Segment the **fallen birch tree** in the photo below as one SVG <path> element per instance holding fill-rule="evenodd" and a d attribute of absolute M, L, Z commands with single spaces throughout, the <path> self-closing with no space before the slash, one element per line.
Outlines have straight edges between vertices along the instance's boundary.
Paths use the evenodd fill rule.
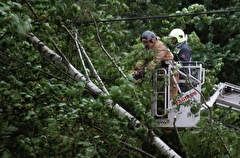
<path fill-rule="evenodd" d="M 105 93 L 99 88 L 89 79 L 88 79 L 82 74 L 70 63 L 69 63 L 67 59 L 60 56 L 48 47 L 39 39 L 32 33 L 29 33 L 27 36 L 28 41 L 40 52 L 42 56 L 43 56 L 49 60 L 53 63 L 60 69 L 66 73 L 74 80 L 78 82 L 80 82 L 80 81 L 85 83 L 85 88 L 94 95 L 98 96 L 99 95 L 103 93 Z M 153 139 L 147 140 L 152 142 L 149 142 L 156 147 L 160 153 L 167 156 L 168 157 L 175 158 L 179 158 L 180 156 L 172 149 L 165 143 L 152 131 L 148 129 L 148 132 L 149 136 Z M 139 120 L 138 120 L 118 104 L 112 105 L 112 100 L 108 100 L 105 102 L 120 114 L 128 117 L 130 121 L 134 123 L 135 127 L 143 127 L 144 125 L 143 126 Z"/>

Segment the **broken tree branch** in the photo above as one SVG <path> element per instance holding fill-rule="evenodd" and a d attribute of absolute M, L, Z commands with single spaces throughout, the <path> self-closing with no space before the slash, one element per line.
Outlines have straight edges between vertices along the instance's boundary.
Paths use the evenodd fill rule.
<path fill-rule="evenodd" d="M 98 74 L 91 61 L 86 52 L 84 48 L 78 39 L 75 39 L 69 30 L 63 25 L 62 27 L 65 29 L 75 42 L 78 49 L 80 47 L 79 53 L 83 53 L 84 56 L 90 66 L 91 69 L 98 82 L 100 86 L 104 93 L 105 92 L 106 94 L 110 94 L 109 93 L 101 79 Z"/>
<path fill-rule="evenodd" d="M 126 77 L 126 76 L 119 66 L 118 66 L 114 60 L 109 53 L 105 48 L 106 47 L 104 47 L 99 34 L 98 27 L 98 26 L 94 17 L 90 11 L 89 14 L 90 14 L 92 19 L 93 19 L 96 31 L 97 36 L 99 43 L 100 46 L 105 53 L 116 68 L 121 74 L 125 79 Z"/>

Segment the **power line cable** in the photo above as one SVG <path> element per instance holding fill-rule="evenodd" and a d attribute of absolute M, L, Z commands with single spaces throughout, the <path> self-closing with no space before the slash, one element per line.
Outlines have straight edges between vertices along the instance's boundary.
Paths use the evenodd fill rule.
<path fill-rule="evenodd" d="M 218 14 L 229 13 L 240 12 L 240 8 L 235 8 L 237 9 L 227 10 L 219 10 L 213 11 L 199 12 L 193 13 L 181 14 L 175 13 L 177 14 L 165 15 L 149 16 L 140 17 L 126 18 L 109 19 L 104 19 L 96 20 L 96 22 L 111 22 L 126 21 L 143 20 L 150 19 L 167 18 L 174 17 L 191 16 L 196 16 L 204 14 Z M 90 23 L 94 21 L 89 21 L 89 23 Z"/>

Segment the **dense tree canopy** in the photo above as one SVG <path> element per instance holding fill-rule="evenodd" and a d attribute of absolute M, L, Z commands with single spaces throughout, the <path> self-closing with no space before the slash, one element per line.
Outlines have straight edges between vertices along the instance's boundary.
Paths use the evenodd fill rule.
<path fill-rule="evenodd" d="M 173 47 L 166 35 L 174 28 L 181 27 L 188 35 L 188 44 L 192 47 L 194 60 L 204 62 L 206 70 L 206 82 L 203 88 L 203 94 L 207 99 L 213 92 L 213 85 L 219 82 L 229 82 L 240 86 L 239 69 L 235 69 L 240 63 L 239 53 L 240 27 L 239 20 L 240 12 L 239 8 L 240 2 L 235 0 L 217 2 L 213 0 L 204 0 L 196 2 L 190 0 L 162 1 L 154 0 L 108 0 L 104 1 L 94 0 L 2 0 L 0 4 L 0 61 L 1 65 L 0 74 L 0 133 L 0 157 L 148 157 L 160 157 L 162 153 L 150 150 L 151 146 L 146 140 L 148 136 L 146 127 L 153 129 L 170 147 L 183 157 L 238 157 L 239 147 L 238 149 L 240 123 L 239 112 L 219 107 L 213 108 L 211 113 L 207 112 L 202 114 L 198 128 L 184 129 L 179 132 L 181 139 L 178 143 L 165 136 L 166 131 L 151 126 L 152 118 L 150 114 L 151 96 L 150 82 L 145 82 L 140 85 L 136 85 L 127 79 L 128 73 L 132 70 L 137 59 L 144 51 L 143 47 L 139 40 L 140 34 L 146 30 L 153 30 L 169 47 Z M 68 62 L 86 77 L 86 81 L 80 81 L 69 75 L 55 63 L 38 51 L 41 45 L 36 47 L 29 40 L 29 33 L 34 33 L 44 44 L 62 57 L 62 62 L 69 68 Z M 144 124 L 144 128 L 136 128 L 126 116 L 120 115 L 105 103 L 107 99 L 119 104 Z M 99 95 L 94 93 L 85 86 L 91 81 L 105 92 Z M 87 56 L 81 56 L 81 52 L 86 52 Z M 182 144 L 186 148 L 179 148 Z M 100 75 L 102 82 L 98 80 Z"/>

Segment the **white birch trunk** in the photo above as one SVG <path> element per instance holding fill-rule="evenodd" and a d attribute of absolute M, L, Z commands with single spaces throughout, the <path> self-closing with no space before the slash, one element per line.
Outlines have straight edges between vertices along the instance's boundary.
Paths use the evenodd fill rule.
<path fill-rule="evenodd" d="M 28 36 L 28 40 L 43 56 L 47 58 L 57 66 L 64 71 L 71 77 L 75 80 L 77 81 L 81 81 L 85 82 L 85 88 L 89 90 L 91 92 L 97 95 L 103 93 L 101 89 L 96 86 L 91 80 L 87 80 L 83 74 L 82 74 L 75 68 L 69 63 L 63 60 L 63 58 L 49 48 L 42 42 L 33 34 L 29 32 Z M 180 156 L 166 144 L 157 136 L 152 132 L 149 132 L 153 138 L 152 144 L 164 155 L 168 156 L 170 158 L 180 158 Z M 139 120 L 138 120 L 119 105 L 115 104 L 113 107 L 119 114 L 127 116 L 130 120 L 134 122 L 136 126 L 141 124 Z M 107 104 L 111 105 L 112 101 L 108 100 Z"/>

